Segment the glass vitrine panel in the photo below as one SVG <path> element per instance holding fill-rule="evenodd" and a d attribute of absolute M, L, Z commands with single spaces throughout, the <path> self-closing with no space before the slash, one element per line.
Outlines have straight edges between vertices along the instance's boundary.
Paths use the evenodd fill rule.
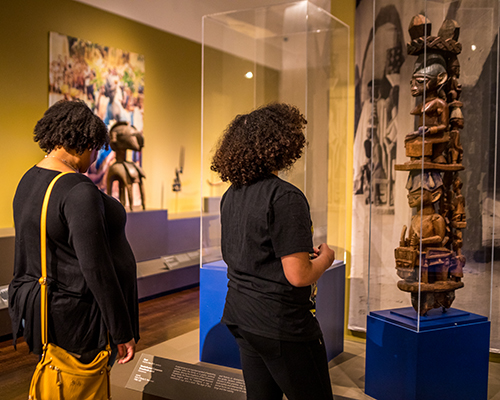
<path fill-rule="evenodd" d="M 335 248 L 337 259 L 345 259 L 346 243 L 347 114 L 348 48 L 349 28 L 324 10 L 307 1 L 302 1 L 260 8 L 209 15 L 203 18 L 202 123 L 202 201 L 203 207 L 201 229 L 202 265 L 221 259 L 219 208 L 220 199 L 227 187 L 210 168 L 214 147 L 225 128 L 238 114 L 247 113 L 258 107 L 271 102 L 285 102 L 297 106 L 307 119 L 306 135 L 308 143 L 303 155 L 291 170 L 279 176 L 300 188 L 309 200 L 314 228 L 314 245 L 327 241 Z"/>
<path fill-rule="evenodd" d="M 365 330 L 367 313 L 379 310 L 390 310 L 414 319 L 417 331 L 436 314 L 462 312 L 482 315 L 491 319 L 491 349 L 500 349 L 498 286 L 498 242 L 499 218 L 497 173 L 498 117 L 498 1 L 440 1 L 422 0 L 413 2 L 397 1 L 390 5 L 380 2 L 361 2 L 357 10 L 356 40 L 358 45 L 356 59 L 357 87 L 354 150 L 354 178 L 349 325 L 352 330 Z"/>

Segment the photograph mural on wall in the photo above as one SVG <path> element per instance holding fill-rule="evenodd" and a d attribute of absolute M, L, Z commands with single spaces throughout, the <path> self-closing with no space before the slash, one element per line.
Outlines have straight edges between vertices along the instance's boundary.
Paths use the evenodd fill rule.
<path fill-rule="evenodd" d="M 408 28 L 415 15 L 426 13 L 433 24 L 432 35 L 437 35 L 444 20 L 456 20 L 460 28 L 461 51 L 459 77 L 465 124 L 460 133 L 460 157 L 464 169 L 453 191 L 465 199 L 463 218 L 467 220 L 467 229 L 449 239 L 457 243 L 463 262 L 463 288 L 457 291 L 453 307 L 490 317 L 492 322 L 491 345 L 492 349 L 500 349 L 500 296 L 493 288 L 500 284 L 500 253 L 492 240 L 492 230 L 500 231 L 499 218 L 491 212 L 492 204 L 497 203 L 496 211 L 500 215 L 500 194 L 495 177 L 500 172 L 494 163 L 496 150 L 495 141 L 497 127 L 495 89 L 498 81 L 497 54 L 497 23 L 491 8 L 480 8 L 471 0 L 457 1 L 433 6 L 433 2 L 410 2 L 390 0 L 358 0 L 356 12 L 356 58 L 355 62 L 356 84 L 355 130 L 353 164 L 353 206 L 349 314 L 348 328 L 363 332 L 366 328 L 366 316 L 369 311 L 412 306 L 409 295 L 397 287 L 401 279 L 396 268 L 395 251 L 401 243 L 401 227 L 410 225 L 416 208 L 408 207 L 408 173 L 396 172 L 397 166 L 408 162 L 405 146 L 407 135 L 418 130 L 419 121 L 412 113 L 419 101 L 412 96 L 410 83 L 415 66 L 415 57 L 407 54 L 407 43 L 412 42 Z M 447 75 L 454 77 L 451 69 Z M 490 304 L 492 289 L 494 298 Z"/>
<path fill-rule="evenodd" d="M 62 99 L 79 99 L 85 101 L 91 110 L 102 119 L 110 131 L 111 146 L 109 150 L 102 149 L 95 164 L 89 170 L 88 175 L 101 190 L 112 194 L 131 209 L 135 206 L 145 207 L 145 202 L 142 181 L 145 176 L 142 170 L 142 155 L 141 150 L 144 144 L 143 130 L 145 64 L 143 55 L 99 44 L 54 32 L 50 32 L 49 81 L 49 106 Z"/>
<path fill-rule="evenodd" d="M 375 43 L 372 30 L 364 47 L 363 61 L 356 65 L 357 91 L 358 99 L 361 103 L 356 111 L 360 113 L 356 121 L 356 132 L 355 141 L 356 155 L 354 169 L 354 194 L 363 198 L 366 204 L 372 203 L 377 211 L 394 214 L 394 169 L 398 131 L 397 123 L 400 77 L 400 69 L 404 61 L 403 34 L 398 12 L 394 5 L 388 5 L 377 17 L 375 23 L 376 41 L 381 44 L 377 46 L 377 55 L 385 58 L 373 68 L 372 62 Z M 374 192 L 370 194 L 370 187 L 373 183 Z"/>

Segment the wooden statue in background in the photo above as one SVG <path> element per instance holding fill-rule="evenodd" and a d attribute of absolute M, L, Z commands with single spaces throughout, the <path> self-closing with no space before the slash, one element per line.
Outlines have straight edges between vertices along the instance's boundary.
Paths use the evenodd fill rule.
<path fill-rule="evenodd" d="M 133 211 L 134 198 L 133 195 L 133 183 L 138 184 L 141 198 L 142 209 L 145 209 L 145 199 L 143 183 L 142 181 L 145 175 L 141 167 L 135 163 L 126 160 L 126 154 L 127 150 L 141 151 L 144 144 L 144 139 L 142 133 L 126 122 L 117 122 L 110 130 L 110 147 L 116 154 L 116 162 L 110 166 L 107 177 L 107 193 L 112 196 L 112 187 L 115 180 L 119 182 L 119 198 L 121 203 L 126 206 L 125 190 L 127 192 L 130 210 Z"/>
<path fill-rule="evenodd" d="M 395 250 L 397 275 L 403 279 L 398 282 L 398 288 L 411 294 L 412 305 L 416 311 L 423 315 L 433 308 L 442 308 L 443 312 L 450 308 L 455 298 L 455 290 L 465 286 L 461 280 L 466 259 L 462 253 L 463 239 L 462 230 L 466 228 L 465 200 L 461 192 L 462 184 L 457 172 L 463 169 L 462 162 L 463 151 L 460 141 L 460 130 L 465 126 L 460 99 L 461 87 L 459 82 L 460 66 L 457 55 L 461 53 L 461 44 L 457 42 L 460 28 L 455 20 L 445 20 L 437 36 L 431 36 L 431 22 L 421 14 L 412 18 L 409 28 L 411 40 L 407 45 L 408 54 L 417 56 L 410 88 L 411 96 L 423 99 L 410 114 L 418 116 L 417 129 L 406 136 L 405 141 L 406 156 L 410 158 L 406 163 L 396 165 L 395 170 L 409 172 L 407 187 L 409 206 L 417 210 L 411 220 L 409 232 L 406 237 L 407 226 L 403 227 L 400 244 Z"/>

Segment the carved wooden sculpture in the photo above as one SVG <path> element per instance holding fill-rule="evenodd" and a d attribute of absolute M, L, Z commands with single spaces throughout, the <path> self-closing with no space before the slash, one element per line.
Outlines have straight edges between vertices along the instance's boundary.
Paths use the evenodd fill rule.
<path fill-rule="evenodd" d="M 141 167 L 135 163 L 126 160 L 126 154 L 127 150 L 141 151 L 144 141 L 142 133 L 126 122 L 117 122 L 110 130 L 110 147 L 116 154 L 116 162 L 110 166 L 107 178 L 107 192 L 110 196 L 112 192 L 112 184 L 116 179 L 119 183 L 119 200 L 125 207 L 126 203 L 125 190 L 127 191 L 129 201 L 129 205 L 131 212 L 134 203 L 132 187 L 134 183 L 138 183 L 140 191 L 142 208 L 145 209 L 145 199 L 143 183 L 142 181 L 145 175 Z"/>
<path fill-rule="evenodd" d="M 461 86 L 459 82 L 460 66 L 457 56 L 461 51 L 461 45 L 457 42 L 459 35 L 459 26 L 455 21 L 445 20 L 437 36 L 431 36 L 431 24 L 422 14 L 412 18 L 409 28 L 411 41 L 407 46 L 408 54 L 417 56 L 411 83 L 411 95 L 423 99 L 410 114 L 419 116 L 417 130 L 408 134 L 405 139 L 406 156 L 410 158 L 406 163 L 396 165 L 395 170 L 409 171 L 407 187 L 409 206 L 417 210 L 412 219 L 408 236 L 404 225 L 399 247 L 395 249 L 396 269 L 402 280 L 398 282 L 398 288 L 411 294 L 413 308 L 423 316 L 431 309 L 442 307 L 444 311 L 450 307 L 455 297 L 455 290 L 464 286 L 462 269 L 466 261 L 461 250 L 463 244 L 462 231 L 466 227 L 465 200 L 461 192 L 462 184 L 457 172 L 463 169 L 462 162 L 463 151 L 460 141 L 460 130 L 464 125 L 460 102 Z"/>

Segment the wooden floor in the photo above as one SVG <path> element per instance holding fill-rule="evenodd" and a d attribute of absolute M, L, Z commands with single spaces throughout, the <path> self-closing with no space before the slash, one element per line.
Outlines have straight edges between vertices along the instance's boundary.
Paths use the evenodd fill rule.
<path fill-rule="evenodd" d="M 139 304 L 140 332 L 141 338 L 137 346 L 138 352 L 198 328 L 199 324 L 199 287 L 186 290 L 143 302 Z M 38 356 L 29 353 L 27 345 L 22 340 L 18 341 L 17 352 L 13 348 L 11 340 L 0 342 L 0 399 L 11 400 L 26 400 L 28 396 L 29 385 L 32 374 L 38 361 Z"/>

